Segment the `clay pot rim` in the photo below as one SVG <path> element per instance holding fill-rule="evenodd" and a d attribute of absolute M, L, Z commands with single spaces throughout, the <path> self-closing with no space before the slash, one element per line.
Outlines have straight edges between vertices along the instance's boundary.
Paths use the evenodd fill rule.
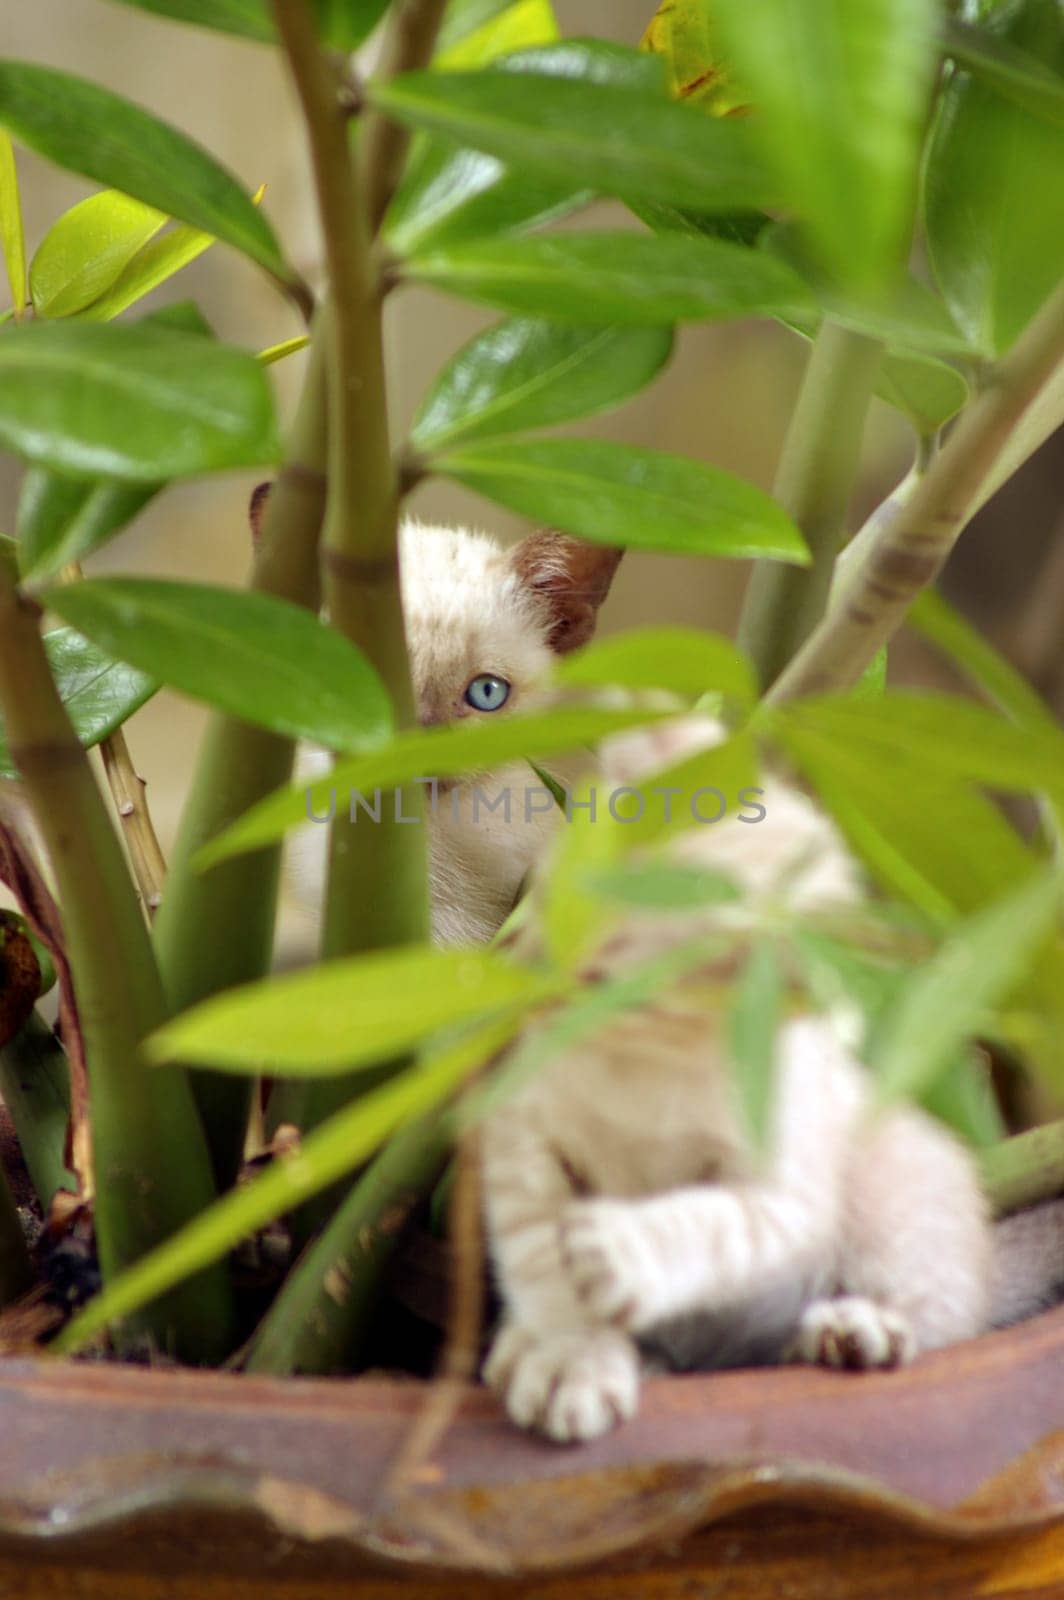
<path fill-rule="evenodd" d="M 0 1360 L 0 1544 L 52 1549 L 106 1531 L 187 1525 L 190 1513 L 222 1534 L 227 1520 L 249 1517 L 265 1537 L 316 1547 L 339 1544 L 353 1569 L 398 1563 L 490 1573 L 546 1572 L 679 1541 L 710 1523 L 756 1507 L 799 1507 L 957 1541 L 1033 1531 L 1064 1519 L 1064 1306 L 1017 1328 L 926 1357 L 900 1374 L 842 1375 L 796 1368 L 654 1379 L 647 1383 L 639 1418 L 600 1442 L 567 1450 L 519 1434 L 502 1419 L 491 1396 L 470 1386 L 429 1463 L 397 1499 L 381 1502 L 381 1484 L 425 1399 L 426 1384 L 395 1379 L 274 1379 L 229 1373 L 154 1370 L 45 1360 Z"/>

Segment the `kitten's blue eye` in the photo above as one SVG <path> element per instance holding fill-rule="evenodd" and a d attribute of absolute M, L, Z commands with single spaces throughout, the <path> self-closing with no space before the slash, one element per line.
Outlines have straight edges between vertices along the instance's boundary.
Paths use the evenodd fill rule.
<path fill-rule="evenodd" d="M 505 679 L 491 674 L 482 674 L 474 678 L 467 687 L 464 697 L 467 704 L 482 712 L 493 712 L 499 710 L 509 698 L 511 686 Z"/>

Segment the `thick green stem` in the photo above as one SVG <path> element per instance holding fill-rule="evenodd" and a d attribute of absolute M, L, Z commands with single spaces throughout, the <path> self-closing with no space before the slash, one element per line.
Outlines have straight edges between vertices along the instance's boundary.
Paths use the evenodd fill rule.
<path fill-rule="evenodd" d="M 209 724 L 186 806 L 154 932 L 155 946 L 171 1009 L 178 1012 L 224 989 L 258 979 L 270 968 L 280 867 L 280 846 L 270 847 L 201 873 L 190 865 L 197 850 L 269 792 L 290 780 L 293 741 L 226 716 L 216 714 Z M 320 599 L 318 545 L 325 500 L 327 435 L 325 373 L 330 327 L 327 311 L 319 317 L 285 462 L 268 500 L 252 578 L 252 588 L 316 610 Z M 236 1176 L 245 1139 L 251 1084 L 233 1075 L 196 1071 L 191 1076 L 219 1187 L 228 1187 Z"/>
<path fill-rule="evenodd" d="M 329 351 L 329 485 L 322 553 L 325 595 L 331 623 L 366 653 L 388 689 L 399 725 L 409 725 L 416 718 L 400 599 L 398 545 L 398 483 L 389 443 L 381 319 L 382 289 L 373 261 L 367 205 L 351 150 L 348 101 L 337 64 L 318 44 L 311 7 L 303 0 L 273 0 L 277 25 L 304 113 L 326 253 L 335 336 Z M 322 946 L 325 959 L 427 937 L 427 858 L 420 792 L 415 786 L 396 797 L 396 807 L 377 825 L 353 824 L 340 809 L 332 829 Z M 302 1114 L 305 1127 L 315 1126 L 365 1084 L 340 1078 L 308 1085 Z"/>
<path fill-rule="evenodd" d="M 305 1250 L 254 1337 L 245 1365 L 247 1371 L 277 1374 L 326 1374 L 357 1369 L 360 1352 L 357 1344 L 379 1293 L 382 1277 L 411 1212 L 440 1174 L 453 1138 L 452 1117 L 438 1111 L 401 1131 L 381 1152 L 352 1189 L 320 1237 Z"/>
<path fill-rule="evenodd" d="M 1011 436 L 1021 417 L 1064 359 L 1064 289 L 1054 292 L 1009 354 L 990 375 L 985 388 L 971 404 L 897 517 L 888 520 L 840 591 L 835 603 L 776 683 L 769 698 L 775 702 L 851 687 L 898 627 L 916 596 L 936 578 L 977 504 L 982 486 L 1010 445 Z"/>
<path fill-rule="evenodd" d="M 432 60 L 436 39 L 446 8 L 446 0 L 394 0 L 389 14 L 378 74 L 383 79 L 428 66 Z M 410 130 L 396 122 L 371 111 L 362 137 L 363 167 L 366 210 L 372 232 L 377 231 L 400 180 L 411 137 Z"/>
<path fill-rule="evenodd" d="M 69 1072 L 65 1050 L 39 1015 L 35 1011 L 22 1030 L 0 1050 L 0 1096 L 13 1121 L 23 1159 L 45 1214 L 57 1190 L 64 1187 L 76 1193 L 77 1181 L 66 1165 L 65 1148 L 70 1109 Z"/>
<path fill-rule="evenodd" d="M 762 561 L 755 569 L 748 589 L 739 628 L 739 642 L 752 657 L 765 687 L 774 681 L 824 614 L 858 468 L 864 425 L 883 348 L 880 342 L 825 321 L 812 348 L 798 400 L 783 448 L 773 493 L 801 530 L 813 558 L 806 568 Z"/>
<path fill-rule="evenodd" d="M 30 1260 L 20 1219 L 3 1170 L 0 1168 L 0 1311 L 31 1289 L 34 1282 L 34 1273 Z"/>
<path fill-rule="evenodd" d="M 1057 1121 L 1016 1135 L 981 1152 L 979 1159 L 984 1188 L 996 1215 L 1004 1215 L 1064 1194 L 1064 1121 Z"/>
<path fill-rule="evenodd" d="M 39 631 L 39 608 L 21 596 L 0 566 L 0 701 L 8 742 L 49 855 L 59 892 L 65 942 L 73 973 L 89 1075 L 95 1160 L 95 1219 L 102 1269 L 107 1282 L 209 1205 L 215 1193 L 206 1146 L 188 1082 L 180 1071 L 149 1073 L 139 1055 L 141 1041 L 167 1017 L 165 996 L 140 906 L 102 796 L 55 689 Z M 225 1352 L 233 1328 L 230 1289 L 224 1268 L 211 1268 L 144 1312 L 140 1327 L 187 1360 L 212 1360 Z"/>

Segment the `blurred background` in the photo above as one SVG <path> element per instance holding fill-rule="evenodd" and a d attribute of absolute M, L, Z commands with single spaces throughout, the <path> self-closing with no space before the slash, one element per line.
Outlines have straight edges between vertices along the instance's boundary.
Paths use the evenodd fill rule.
<path fill-rule="evenodd" d="M 293 261 L 315 281 L 320 259 L 304 144 L 276 51 L 168 22 L 103 0 L 25 0 L 5 6 L 0 32 L 1 53 L 80 73 L 127 94 L 197 138 L 252 189 L 267 183 L 266 208 Z M 621 412 L 580 426 L 581 431 L 695 456 L 770 488 L 784 428 L 801 374 L 807 347 L 782 328 L 747 323 L 683 328 L 667 373 Z M 1064 708 L 1064 522 L 1061 515 L 1064 456 L 1059 435 L 985 511 L 967 535 L 946 579 L 951 596 Z M 131 530 L 90 563 L 91 571 L 124 570 L 235 583 L 248 569 L 247 499 L 256 475 L 229 475 L 165 492 Z M 686 622 L 732 630 L 748 572 L 742 564 L 628 554 L 602 622 L 610 631 L 642 622 Z M 422 394 L 445 359 L 496 315 L 427 291 L 404 290 L 389 301 L 387 329 L 395 439 L 400 441 Z M 219 245 L 155 294 L 156 302 L 194 297 L 221 338 L 258 349 L 300 332 L 295 315 L 251 264 Z M 171 841 L 205 713 L 165 691 L 135 717 L 127 730 L 165 849 Z M 854 527 L 907 470 L 912 446 L 905 423 L 886 406 L 874 400 L 866 436 L 863 473 L 851 513 Z M 92 188 L 20 150 L 18 159 L 30 253 L 54 218 Z M 554 0 L 561 30 L 636 43 L 649 18 L 655 0 Z M 434 482 L 418 491 L 409 508 L 422 519 L 465 522 L 512 539 L 524 531 L 518 519 L 454 486 Z M 943 669 L 914 641 L 904 641 L 891 658 L 895 677 L 941 679 Z M 0 456 L 0 528 L 12 532 L 20 471 L 13 458 Z M 290 408 L 304 357 L 298 355 L 272 369 L 283 414 Z M 602 206 L 593 221 L 638 227 L 621 209 Z"/>

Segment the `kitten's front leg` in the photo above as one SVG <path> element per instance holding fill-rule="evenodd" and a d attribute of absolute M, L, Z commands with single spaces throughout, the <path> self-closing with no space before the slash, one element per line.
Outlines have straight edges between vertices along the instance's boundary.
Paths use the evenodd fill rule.
<path fill-rule="evenodd" d="M 510 1109 L 485 1127 L 482 1143 L 485 1208 L 493 1261 L 506 1304 L 506 1315 L 484 1367 L 484 1379 L 500 1397 L 514 1423 L 534 1429 L 561 1443 L 594 1439 L 635 1414 L 638 1401 L 640 1358 L 634 1342 L 620 1331 L 600 1326 L 574 1293 L 561 1252 L 561 1222 L 574 1195 L 573 1179 L 563 1157 Z"/>

